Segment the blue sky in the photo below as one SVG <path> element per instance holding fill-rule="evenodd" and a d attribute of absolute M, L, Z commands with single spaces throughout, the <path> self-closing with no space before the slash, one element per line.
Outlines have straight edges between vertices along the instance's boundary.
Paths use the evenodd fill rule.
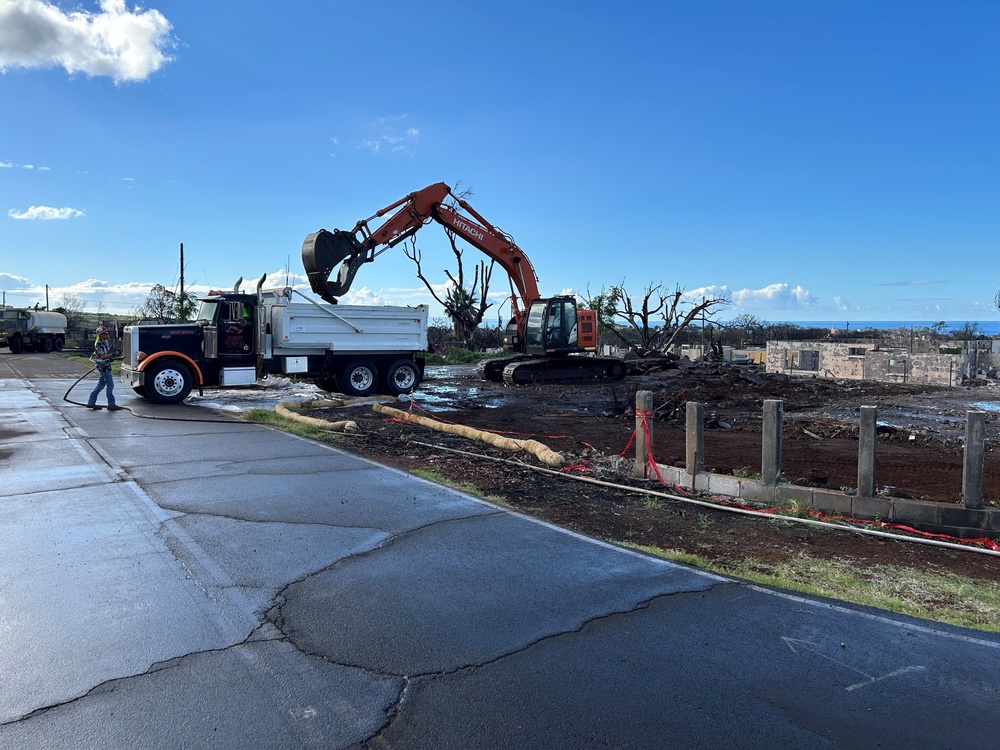
<path fill-rule="evenodd" d="M 732 299 L 721 320 L 747 313 L 769 321 L 852 320 L 994 321 L 999 230 L 1000 153 L 997 149 L 1000 3 L 821 0 L 663 0 L 659 2 L 352 2 L 197 2 L 168 0 L 49 3 L 32 0 L 0 0 L 0 289 L 15 306 L 70 294 L 94 308 L 126 313 L 157 283 L 174 288 L 179 278 L 178 245 L 185 243 L 186 283 L 199 291 L 261 276 L 302 284 L 301 242 L 317 228 L 347 228 L 416 189 L 441 181 L 474 191 L 468 201 L 487 219 L 512 235 L 536 267 L 542 295 L 592 292 L 622 281 L 635 296 L 651 284 Z M 361 269 L 345 302 L 435 305 L 398 247 Z M 432 224 L 416 235 L 429 280 L 443 285 L 454 263 L 443 230 Z M 493 285 L 498 306 L 508 287 L 498 270 Z"/>

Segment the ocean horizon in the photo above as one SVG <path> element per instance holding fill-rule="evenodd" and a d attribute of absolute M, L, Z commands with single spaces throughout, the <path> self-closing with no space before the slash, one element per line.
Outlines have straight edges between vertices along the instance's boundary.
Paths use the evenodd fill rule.
<path fill-rule="evenodd" d="M 833 328 L 842 333 L 867 329 L 885 330 L 903 328 L 918 330 L 929 327 L 940 321 L 905 321 L 827 320 L 823 321 L 791 321 L 769 322 L 770 325 L 783 325 L 798 326 L 804 328 Z M 969 323 L 975 323 L 978 329 L 984 336 L 991 337 L 1000 334 L 1000 321 L 991 320 L 989 321 L 945 321 L 944 334 L 962 329 Z"/>

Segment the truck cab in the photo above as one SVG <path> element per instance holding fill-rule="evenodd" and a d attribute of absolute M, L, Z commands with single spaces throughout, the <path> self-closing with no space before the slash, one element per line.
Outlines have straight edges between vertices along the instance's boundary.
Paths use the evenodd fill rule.
<path fill-rule="evenodd" d="M 190 323 L 166 324 L 142 324 L 126 326 L 123 332 L 122 380 L 137 393 L 159 403 L 176 403 L 184 400 L 195 386 L 218 385 L 249 385 L 255 383 L 258 377 L 256 320 L 257 296 L 246 294 L 228 293 L 202 298 L 196 322 Z"/>
<path fill-rule="evenodd" d="M 203 325 L 209 337 L 209 345 L 206 350 L 206 355 L 217 357 L 223 362 L 241 361 L 249 357 L 253 357 L 260 348 L 257 320 L 258 300 L 254 295 L 226 294 L 202 298 L 197 317 L 197 324 Z"/>

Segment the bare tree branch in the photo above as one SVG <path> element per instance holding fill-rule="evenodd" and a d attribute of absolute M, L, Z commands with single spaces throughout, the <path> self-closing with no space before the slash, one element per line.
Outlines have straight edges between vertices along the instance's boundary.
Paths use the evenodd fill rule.
<path fill-rule="evenodd" d="M 703 297 L 701 302 L 692 306 L 688 311 L 682 312 L 679 308 L 684 291 L 678 286 L 675 291 L 670 309 L 664 315 L 664 326 L 656 348 L 663 352 L 667 352 L 680 334 L 695 320 L 700 317 L 705 321 L 714 321 L 713 316 L 720 310 L 714 309 L 730 304 L 729 300 L 723 297 L 707 299 Z"/>
<path fill-rule="evenodd" d="M 612 288 L 615 297 L 623 308 L 615 311 L 616 315 L 624 319 L 638 334 L 640 338 L 640 348 L 647 351 L 650 347 L 652 338 L 655 333 L 655 326 L 652 322 L 653 316 L 663 310 L 667 302 L 659 293 L 663 284 L 650 285 L 644 291 L 641 305 L 637 310 L 633 305 L 631 297 L 627 294 L 621 285 Z"/>
<path fill-rule="evenodd" d="M 422 253 L 416 246 L 415 238 L 411 237 L 408 241 L 408 246 L 404 248 L 404 254 L 414 262 L 417 268 L 417 276 L 424 284 L 433 297 L 440 305 L 445 306 L 445 302 L 439 298 L 433 287 L 423 274 L 421 264 Z"/>
<path fill-rule="evenodd" d="M 410 237 L 409 242 L 403 253 L 417 265 L 417 275 L 434 298 L 444 309 L 446 314 L 452 322 L 455 334 L 469 349 L 475 331 L 482 322 L 486 312 L 493 305 L 486 300 L 494 264 L 492 260 L 488 266 L 485 261 L 480 261 L 475 267 L 471 285 L 467 286 L 465 268 L 463 260 L 463 249 L 458 246 L 456 236 L 451 232 L 446 232 L 458 267 L 454 273 L 446 268 L 443 272 L 451 283 L 443 300 L 439 296 L 424 274 L 422 268 L 422 254 L 416 245 L 415 238 Z"/>

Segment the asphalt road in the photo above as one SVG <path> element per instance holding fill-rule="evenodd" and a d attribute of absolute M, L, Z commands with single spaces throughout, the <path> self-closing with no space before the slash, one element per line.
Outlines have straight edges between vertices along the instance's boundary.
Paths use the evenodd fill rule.
<path fill-rule="evenodd" d="M 979 748 L 996 746 L 1000 703 L 1000 638 L 835 602 L 798 597 L 714 576 L 575 535 L 468 496 L 312 442 L 192 406 L 154 407 L 118 385 L 121 412 L 89 411 L 63 399 L 82 368 L 54 355 L 0 353 L 0 665 L 0 748 L 569 748 Z M 94 379 L 74 388 L 69 398 L 83 404 Z"/>

